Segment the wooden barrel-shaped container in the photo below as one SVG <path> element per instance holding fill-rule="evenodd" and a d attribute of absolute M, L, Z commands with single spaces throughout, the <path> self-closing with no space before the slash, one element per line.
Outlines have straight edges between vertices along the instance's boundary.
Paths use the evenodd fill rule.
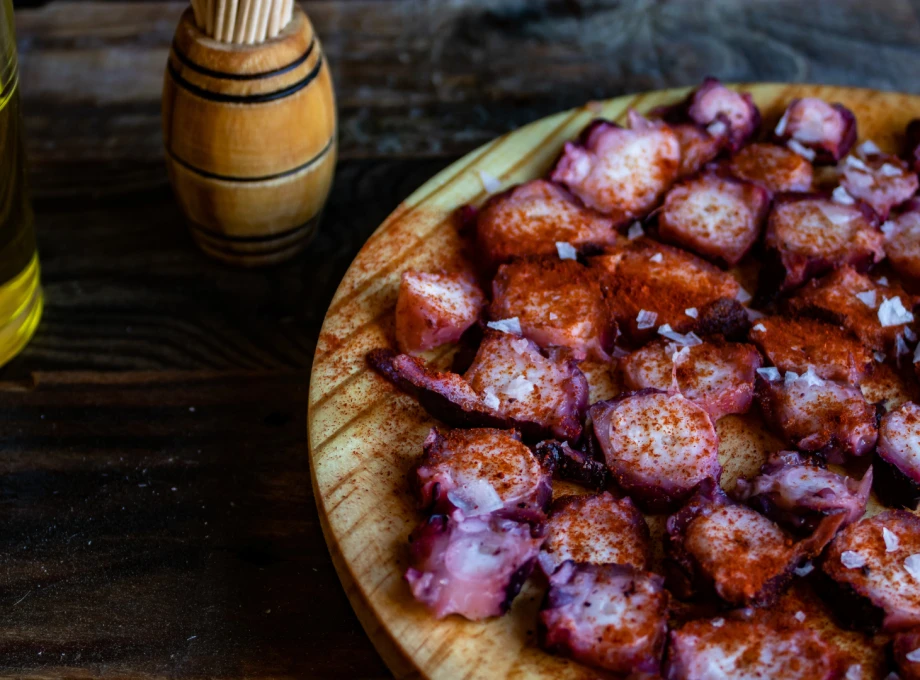
<path fill-rule="evenodd" d="M 275 38 L 257 45 L 228 44 L 211 39 L 196 26 L 191 8 L 182 15 L 169 56 L 162 100 L 162 117 L 167 165 L 173 189 L 197 243 L 208 254 L 234 264 L 253 266 L 278 262 L 299 252 L 314 234 L 333 179 L 336 154 L 336 112 L 331 78 L 320 44 L 306 15 L 295 5 L 292 22 Z"/>

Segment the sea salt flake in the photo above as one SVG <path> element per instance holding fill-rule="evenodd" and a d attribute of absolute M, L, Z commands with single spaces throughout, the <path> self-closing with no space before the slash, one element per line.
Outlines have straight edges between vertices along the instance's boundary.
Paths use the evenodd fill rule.
<path fill-rule="evenodd" d="M 788 111 L 783 115 L 778 122 L 776 127 L 774 131 L 776 136 L 781 136 L 785 133 L 788 121 Z"/>
<path fill-rule="evenodd" d="M 805 613 L 801 611 L 797 611 L 794 615 L 795 619 L 800 622 L 804 622 L 806 618 L 806 617 Z"/>
<path fill-rule="evenodd" d="M 628 228 L 627 235 L 628 239 L 633 240 L 640 237 L 644 235 L 644 231 L 642 226 L 640 222 L 636 221 Z"/>
<path fill-rule="evenodd" d="M 903 306 L 899 296 L 889 299 L 885 299 L 878 308 L 878 317 L 880 322 L 883 327 L 887 327 L 914 322 L 914 315 Z"/>
<path fill-rule="evenodd" d="M 716 628 L 719 628 L 723 626 L 725 622 L 724 618 L 716 618 L 711 621 L 711 625 Z"/>
<path fill-rule="evenodd" d="M 876 290 L 870 290 L 862 292 L 858 293 L 854 296 L 862 302 L 862 303 L 871 308 L 874 308 L 876 305 Z"/>
<path fill-rule="evenodd" d="M 739 288 L 739 290 L 735 297 L 740 303 L 744 304 L 752 300 L 751 294 L 747 292 L 744 288 Z"/>
<path fill-rule="evenodd" d="M 698 312 L 697 308 L 693 307 L 685 309 L 685 314 L 690 317 L 693 318 L 698 318 Z"/>
<path fill-rule="evenodd" d="M 832 193 L 832 200 L 843 205 L 851 205 L 855 203 L 855 199 L 841 186 L 837 186 Z"/>
<path fill-rule="evenodd" d="M 770 382 L 779 381 L 781 376 L 779 370 L 775 367 L 765 367 L 756 369 L 757 374 Z"/>
<path fill-rule="evenodd" d="M 664 324 L 658 328 L 658 334 L 672 341 L 682 347 L 689 347 L 702 344 L 702 340 L 692 331 L 686 334 L 682 334 L 674 331 L 669 324 Z"/>
<path fill-rule="evenodd" d="M 844 551 L 841 555 L 841 562 L 845 567 L 850 569 L 863 567 L 866 563 L 866 558 L 862 555 L 854 551 Z"/>
<path fill-rule="evenodd" d="M 882 352 L 876 351 L 873 356 L 874 356 L 875 361 L 882 363 L 886 360 L 886 355 Z"/>
<path fill-rule="evenodd" d="M 912 342 L 917 342 L 917 337 L 913 330 L 908 327 L 905 327 L 903 333 L 906 340 Z"/>
<path fill-rule="evenodd" d="M 530 348 L 530 344 L 528 340 L 524 338 L 517 338 L 511 341 L 511 346 L 515 352 L 521 355 L 525 355 L 529 354 Z"/>
<path fill-rule="evenodd" d="M 847 156 L 844 162 L 846 166 L 862 171 L 867 172 L 871 172 L 871 168 L 865 164 L 862 160 L 856 157 L 852 156 Z"/>
<path fill-rule="evenodd" d="M 488 322 L 487 327 L 501 332 L 521 335 L 522 331 L 519 319 L 518 317 L 512 317 L 510 318 Z"/>
<path fill-rule="evenodd" d="M 766 332 L 766 327 L 761 323 L 759 323 L 753 326 L 753 330 L 761 332 Z"/>
<path fill-rule="evenodd" d="M 889 287 L 889 282 L 887 278 L 888 277 L 882 276 L 877 279 L 876 284 L 885 287 Z"/>
<path fill-rule="evenodd" d="M 784 378 L 784 382 L 785 386 L 789 386 L 800 378 L 799 374 L 793 371 L 786 371 Z"/>
<path fill-rule="evenodd" d="M 657 312 L 648 311 L 643 309 L 644 310 L 640 310 L 636 318 L 637 324 L 637 328 L 641 330 L 653 328 L 657 319 Z"/>
<path fill-rule="evenodd" d="M 494 410 L 500 408 L 500 401 L 494 391 L 494 387 L 490 386 L 484 390 L 482 397 L 484 405 L 489 408 Z"/>
<path fill-rule="evenodd" d="M 724 135 L 727 131 L 727 127 L 725 123 L 720 120 L 716 120 L 707 126 L 706 130 L 711 136 L 718 137 Z"/>
<path fill-rule="evenodd" d="M 845 677 L 845 680 L 861 680 L 863 677 L 862 666 L 858 664 L 855 664 L 848 667 Z"/>
<path fill-rule="evenodd" d="M 880 229 L 886 238 L 890 238 L 896 229 L 898 225 L 894 222 L 889 220 L 883 223 L 880 227 Z"/>
<path fill-rule="evenodd" d="M 577 259 L 577 251 L 574 246 L 567 242 L 556 242 L 555 245 L 559 258 L 563 260 L 573 260 Z"/>
<path fill-rule="evenodd" d="M 764 318 L 766 314 L 757 310 L 750 308 L 745 308 L 746 313 L 750 321 L 755 321 Z"/>
<path fill-rule="evenodd" d="M 663 257 L 661 253 L 657 253 L 649 259 L 651 260 L 649 261 L 657 263 L 661 263 L 663 259 Z"/>
<path fill-rule="evenodd" d="M 485 190 L 490 193 L 494 193 L 498 191 L 502 188 L 502 182 L 489 173 L 483 170 L 479 170 L 478 174 L 482 185 Z"/>
<path fill-rule="evenodd" d="M 892 552 L 898 549 L 899 545 L 899 540 L 896 534 L 895 534 L 886 527 L 883 527 L 883 538 L 886 548 L 886 552 Z"/>
<path fill-rule="evenodd" d="M 901 333 L 896 336 L 896 355 L 899 357 L 906 354 L 910 353 L 909 347 Z"/>
<path fill-rule="evenodd" d="M 681 362 L 689 357 L 690 352 L 689 347 L 685 346 L 680 349 L 681 350 L 674 351 L 677 346 L 669 343 L 669 345 L 672 349 L 670 350 L 672 363 L 676 364 Z"/>
<path fill-rule="evenodd" d="M 881 153 L 881 149 L 871 140 L 867 140 L 858 146 L 858 151 L 862 156 L 875 155 Z"/>
<path fill-rule="evenodd" d="M 810 149 L 794 139 L 790 139 L 786 145 L 789 149 L 806 159 L 810 161 L 814 161 L 816 155 L 814 150 Z"/>
<path fill-rule="evenodd" d="M 880 174 L 884 176 L 889 177 L 901 176 L 903 173 L 902 169 L 895 165 L 890 163 L 884 163 L 879 170 Z"/>
<path fill-rule="evenodd" d="M 920 647 L 906 654 L 905 657 L 908 661 L 913 662 L 920 662 Z"/>
<path fill-rule="evenodd" d="M 814 566 L 811 562 L 807 562 L 803 565 L 793 570 L 796 576 L 802 577 L 806 576 L 814 570 Z"/>
<path fill-rule="evenodd" d="M 620 359 L 630 355 L 630 352 L 618 346 L 614 346 L 612 353 L 611 351 L 611 356 L 616 359 Z"/>
<path fill-rule="evenodd" d="M 920 581 L 920 554 L 912 554 L 904 560 L 904 568 L 915 580 Z"/>
<path fill-rule="evenodd" d="M 558 319 L 558 315 L 554 312 L 550 312 L 549 314 L 549 318 L 552 322 L 553 321 Z"/>
<path fill-rule="evenodd" d="M 810 386 L 820 386 L 824 384 L 824 381 L 814 371 L 813 367 L 809 365 L 805 373 L 801 375 L 799 379 L 805 382 Z"/>

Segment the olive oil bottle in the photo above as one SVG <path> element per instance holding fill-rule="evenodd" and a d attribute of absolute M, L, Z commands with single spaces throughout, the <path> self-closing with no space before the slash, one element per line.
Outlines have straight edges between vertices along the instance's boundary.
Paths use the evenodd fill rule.
<path fill-rule="evenodd" d="M 32 210 L 26 186 L 24 155 L 12 7 L 10 0 L 0 0 L 0 365 L 4 364 L 22 349 L 34 333 L 41 315 L 42 301 Z"/>

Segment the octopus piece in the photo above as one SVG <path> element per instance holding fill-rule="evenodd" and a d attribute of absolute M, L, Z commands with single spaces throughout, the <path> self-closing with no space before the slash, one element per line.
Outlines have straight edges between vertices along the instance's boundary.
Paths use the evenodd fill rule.
<path fill-rule="evenodd" d="M 897 273 L 915 284 L 920 283 L 920 200 L 912 199 L 897 216 L 891 218 L 882 225 L 881 229 L 885 239 L 885 250 L 890 263 Z"/>
<path fill-rule="evenodd" d="M 501 264 L 507 263 L 514 257 L 533 255 L 557 255 L 557 243 L 567 243 L 579 251 L 599 250 L 616 242 L 616 222 L 608 217 L 579 205 L 569 192 L 553 183 L 540 178 L 521 184 L 490 198 L 477 213 L 475 220 L 475 234 L 476 252 L 487 259 L 485 269 L 491 274 Z"/>
<path fill-rule="evenodd" d="M 578 143 L 567 143 L 550 176 L 552 180 L 563 185 L 582 201 L 587 207 L 619 220 L 626 216 L 636 219 L 647 214 L 658 205 L 677 175 L 681 157 L 680 143 L 674 132 L 666 125 L 653 123 L 638 116 L 631 116 L 632 129 L 626 129 L 608 121 L 600 120 L 591 123 Z"/>
<path fill-rule="evenodd" d="M 433 370 L 417 358 L 383 349 L 374 350 L 368 354 L 368 362 L 376 370 L 403 390 L 416 396 L 422 405 L 433 416 L 451 425 L 515 428 L 531 439 L 553 436 L 574 441 L 580 437 L 588 398 L 589 382 L 566 350 L 554 349 L 543 352 L 531 341 L 513 334 L 487 330 L 472 364 L 464 375 Z"/>
<path fill-rule="evenodd" d="M 579 360 L 589 355 L 600 361 L 609 361 L 608 350 L 612 348 L 617 332 L 611 309 L 601 286 L 599 273 L 572 260 L 561 260 L 557 258 L 525 258 L 500 267 L 493 283 L 493 301 L 489 309 L 490 318 L 494 321 L 517 319 L 523 335 L 542 347 L 563 346 L 572 349 Z"/>
<path fill-rule="evenodd" d="M 441 345 L 459 340 L 463 333 L 478 320 L 486 299 L 473 279 L 465 274 L 426 273 L 409 270 L 402 273 L 395 313 L 396 340 L 401 351 L 411 353 L 432 349 Z"/>
<path fill-rule="evenodd" d="M 543 537 L 530 525 L 495 516 L 471 518 L 455 521 L 443 515 L 433 515 L 410 534 L 410 566 L 405 575 L 415 599 L 424 604 L 435 617 L 441 619 L 453 613 L 471 620 L 478 620 L 505 614 L 532 570 Z"/>
<path fill-rule="evenodd" d="M 482 516 L 497 513 L 513 519 L 519 517 L 537 517 L 546 510 L 552 497 L 551 477 L 516 432 L 492 429 L 449 430 L 444 433 L 433 427 L 423 445 L 424 455 L 415 470 L 414 483 L 421 507 L 453 518 Z"/>
<path fill-rule="evenodd" d="M 892 645 L 893 656 L 901 680 L 920 680 L 920 629 L 916 628 L 895 634 Z"/>
<path fill-rule="evenodd" d="M 843 677 L 844 659 L 841 651 L 823 641 L 818 634 L 803 627 L 773 624 L 754 621 L 720 618 L 692 621 L 671 632 L 664 676 L 667 680 L 764 680 L 772 678 L 787 680 L 838 680 Z"/>
<path fill-rule="evenodd" d="M 539 613 L 539 637 L 541 646 L 548 651 L 568 657 L 590 666 L 623 674 L 656 673 L 659 668 L 667 633 L 668 594 L 660 576 L 628 566 L 614 564 L 598 565 L 565 562 L 550 579 L 550 586 Z"/>
<path fill-rule="evenodd" d="M 708 412 L 680 394 L 651 389 L 621 395 L 614 399 L 593 405 L 589 411 L 594 433 L 606 460 L 607 466 L 618 483 L 640 506 L 650 512 L 659 512 L 673 508 L 687 498 L 704 479 L 719 479 L 721 472 L 718 456 L 718 438 Z"/>
<path fill-rule="evenodd" d="M 877 451 L 878 458 L 889 468 L 885 470 L 887 477 L 883 477 L 883 481 L 889 481 L 893 483 L 879 485 L 885 487 L 895 486 L 886 493 L 890 500 L 904 500 L 906 505 L 914 506 L 920 493 L 920 406 L 909 400 L 883 416 L 880 423 Z"/>
<path fill-rule="evenodd" d="M 721 177 L 713 173 L 705 173 L 675 185 L 668 193 L 658 217 L 658 226 L 661 237 L 684 247 L 702 256 L 730 266 L 736 265 L 750 249 L 758 238 L 761 226 L 769 208 L 769 193 L 754 183 L 728 177 Z"/>
<path fill-rule="evenodd" d="M 698 593 L 712 591 L 725 602 L 737 606 L 764 605 L 773 602 L 790 579 L 800 563 L 818 554 L 834 536 L 844 519 L 843 513 L 824 516 L 813 534 L 797 542 L 779 526 L 749 507 L 731 500 L 711 479 L 702 483 L 686 505 L 667 519 L 666 551 L 668 558 L 671 590 L 679 597 L 688 598 Z"/>
<path fill-rule="evenodd" d="M 533 451 L 543 466 L 557 479 L 576 483 L 591 489 L 601 490 L 607 487 L 611 481 L 609 470 L 603 462 L 594 458 L 588 454 L 573 448 L 566 442 L 547 440 L 537 444 Z"/>
<path fill-rule="evenodd" d="M 913 119 L 908 124 L 905 131 L 906 151 L 906 158 L 914 172 L 920 172 L 920 119 Z"/>
<path fill-rule="evenodd" d="M 712 136 L 723 139 L 725 145 L 733 151 L 738 151 L 753 135 L 761 123 L 761 115 L 749 93 L 737 92 L 726 87 L 716 78 L 707 77 L 698 88 L 691 92 L 684 101 L 674 106 L 658 111 L 669 122 L 676 123 L 688 120 L 706 129 Z"/>
<path fill-rule="evenodd" d="M 869 349 L 897 356 L 900 352 L 898 338 L 903 337 L 908 326 L 914 319 L 912 310 L 918 299 L 906 293 L 895 281 L 883 286 L 850 267 L 844 267 L 818 280 L 811 281 L 787 301 L 787 308 L 794 314 L 802 314 L 839 325 L 852 333 Z"/>
<path fill-rule="evenodd" d="M 761 356 L 753 345 L 725 342 L 713 339 L 682 349 L 675 347 L 674 343 L 660 338 L 619 360 L 617 369 L 627 390 L 638 390 L 646 388 L 669 389 L 675 379 L 679 390 L 684 396 L 706 410 L 713 422 L 726 415 L 747 412 L 753 399 L 756 370 L 762 366 Z"/>
<path fill-rule="evenodd" d="M 833 380 L 859 385 L 867 376 L 872 366 L 873 357 L 870 351 L 850 333 L 839 326 L 807 317 L 768 316 L 759 319 L 749 332 L 749 338 L 770 362 L 783 373 L 791 371 L 801 374 L 806 372 L 809 367 L 822 379 Z"/>
<path fill-rule="evenodd" d="M 851 111 L 839 103 L 830 104 L 818 98 L 807 97 L 792 100 L 774 130 L 774 135 L 777 141 L 790 147 L 817 164 L 834 164 L 847 154 L 857 139 L 857 120 Z"/>
<path fill-rule="evenodd" d="M 747 504 L 770 519 L 797 533 L 812 533 L 827 514 L 840 513 L 844 514 L 844 524 L 848 524 L 859 520 L 864 514 L 871 489 L 873 476 L 871 466 L 864 474 L 861 481 L 828 470 L 823 466 L 795 451 L 782 451 L 771 455 L 761 469 L 759 475 L 749 480 L 741 478 L 737 481 L 734 495 L 736 499 Z"/>
<path fill-rule="evenodd" d="M 567 559 L 579 564 L 616 564 L 629 565 L 641 570 L 647 570 L 651 555 L 649 530 L 644 517 L 628 497 L 617 499 L 607 491 L 597 495 L 576 496 L 572 495 L 559 497 L 553 502 L 546 528 L 546 538 L 537 561 L 546 575 L 552 575 Z"/>
<path fill-rule="evenodd" d="M 869 154 L 858 151 L 855 156 L 849 156 L 844 160 L 841 184 L 849 196 L 863 201 L 871 207 L 883 221 L 887 218 L 892 208 L 904 203 L 915 194 L 920 186 L 916 173 L 911 170 L 907 163 L 897 157 L 879 152 Z"/>
<path fill-rule="evenodd" d="M 691 123 L 679 123 L 671 126 L 672 131 L 676 134 L 679 141 L 681 155 L 677 178 L 684 178 L 695 174 L 701 170 L 704 165 L 715 159 L 722 150 L 725 143 L 724 136 L 713 136 L 704 127 Z"/>
<path fill-rule="evenodd" d="M 813 179 L 813 168 L 810 162 L 797 153 L 783 146 L 765 143 L 754 143 L 743 148 L 723 164 L 723 169 L 733 176 L 759 185 L 771 194 L 790 192 L 807 192 L 811 190 Z"/>
<path fill-rule="evenodd" d="M 733 277 L 711 264 L 682 250 L 642 237 L 601 255 L 589 259 L 589 265 L 602 273 L 604 283 L 618 326 L 633 343 L 642 344 L 655 336 L 660 325 L 668 324 L 674 332 L 685 333 L 693 331 L 705 321 L 707 308 L 725 298 L 733 300 L 741 288 Z M 689 315 L 688 310 L 697 311 L 697 317 Z"/>
<path fill-rule="evenodd" d="M 889 510 L 850 525 L 841 531 L 828 547 L 821 563 L 822 572 L 836 584 L 837 590 L 829 600 L 833 604 L 858 627 L 873 629 L 880 625 L 885 631 L 896 632 L 920 626 L 920 517 L 906 510 Z"/>
<path fill-rule="evenodd" d="M 770 255 L 761 277 L 761 289 L 777 288 L 782 292 L 796 288 L 812 277 L 819 276 L 843 265 L 850 265 L 862 271 L 884 258 L 883 236 L 877 227 L 877 220 L 873 212 L 861 204 L 842 204 L 817 194 L 781 194 L 776 197 L 767 222 L 765 243 Z"/>
<path fill-rule="evenodd" d="M 878 436 L 876 407 L 866 401 L 858 387 L 819 378 L 813 371 L 808 370 L 801 375 L 788 371 L 783 379 L 769 379 L 760 374 L 756 384 L 756 396 L 765 420 L 792 445 L 803 451 L 819 453 L 832 462 L 841 462 L 849 456 L 861 456 L 871 452 L 875 446 Z"/>

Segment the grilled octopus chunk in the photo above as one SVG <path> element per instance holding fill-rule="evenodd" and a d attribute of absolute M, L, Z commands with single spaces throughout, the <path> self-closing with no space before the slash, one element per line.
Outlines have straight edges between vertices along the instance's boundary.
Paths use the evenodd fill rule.
<path fill-rule="evenodd" d="M 726 87 L 717 78 L 707 77 L 698 88 L 691 92 L 683 102 L 660 111 L 666 121 L 673 122 L 690 121 L 705 128 L 712 136 L 723 139 L 726 146 L 733 151 L 740 149 L 755 133 L 761 123 L 761 115 L 749 93 L 737 92 Z"/>
<path fill-rule="evenodd" d="M 768 192 L 757 184 L 729 177 L 721 177 L 714 173 L 704 173 L 676 185 L 669 191 L 658 217 L 659 233 L 663 239 L 676 243 L 704 257 L 724 264 L 730 267 L 736 265 L 750 249 L 758 238 L 770 201 Z"/>
<path fill-rule="evenodd" d="M 648 389 L 621 395 L 614 399 L 593 405 L 589 411 L 594 431 L 611 473 L 621 487 L 644 509 L 654 512 L 672 508 L 686 498 L 701 481 L 720 478 L 721 468 L 718 459 L 718 438 L 711 420 L 706 411 L 678 393 Z"/>
<path fill-rule="evenodd" d="M 884 258 L 883 237 L 877 226 L 877 219 L 874 213 L 862 204 L 842 204 L 818 194 L 781 194 L 776 197 L 768 218 L 764 243 L 770 255 L 761 275 L 761 289 L 776 289 L 783 293 L 796 288 L 811 278 L 822 275 L 842 265 L 850 265 L 862 271 Z"/>
<path fill-rule="evenodd" d="M 415 598 L 427 607 L 436 618 L 440 619 L 457 613 L 471 621 L 505 614 L 532 569 L 543 538 L 538 527 L 493 515 L 455 520 L 443 515 L 433 515 L 414 530 L 410 536 L 410 564 L 405 577 Z"/>
<path fill-rule="evenodd" d="M 437 371 L 427 367 L 420 359 L 382 349 L 372 350 L 366 358 L 372 367 L 403 390 L 415 395 L 431 415 L 451 425 L 517 428 L 529 439 L 554 436 L 575 441 L 580 437 L 588 399 L 588 380 L 565 350 L 553 349 L 543 352 L 531 341 L 513 334 L 487 330 L 472 364 L 463 376 L 454 373 Z"/>
<path fill-rule="evenodd" d="M 631 129 L 626 129 L 608 121 L 598 120 L 590 124 L 583 133 L 580 141 L 567 143 L 550 176 L 552 180 L 563 185 L 583 202 L 585 206 L 619 220 L 626 216 L 633 218 L 642 217 L 656 207 L 677 175 L 681 156 L 679 140 L 669 126 L 651 122 L 637 115 L 630 115 Z"/>
<path fill-rule="evenodd" d="M 590 265 L 601 273 L 618 326 L 633 344 L 642 344 L 655 336 L 660 325 L 668 324 L 675 332 L 689 333 L 705 323 L 708 308 L 726 298 L 733 301 L 740 288 L 734 278 L 713 265 L 682 250 L 642 237 L 588 260 Z M 654 320 L 645 323 L 639 314 L 643 311 L 654 314 Z M 696 310 L 696 318 L 687 314 L 687 310 Z"/>
<path fill-rule="evenodd" d="M 873 208 L 882 221 L 887 218 L 892 208 L 904 203 L 914 195 L 920 187 L 916 173 L 911 170 L 906 162 L 894 156 L 879 152 L 867 153 L 859 149 L 855 155 L 844 158 L 841 185 L 850 196 L 863 201 Z"/>
<path fill-rule="evenodd" d="M 819 378 L 813 371 L 809 370 L 801 375 L 791 372 L 786 373 L 784 379 L 770 379 L 759 375 L 756 385 L 756 396 L 766 421 L 791 444 L 800 450 L 819 453 L 832 462 L 841 462 L 850 456 L 862 456 L 874 450 L 878 434 L 876 406 L 867 403 L 858 387 Z"/>
<path fill-rule="evenodd" d="M 586 665 L 619 673 L 656 673 L 659 668 L 667 633 L 667 616 L 669 597 L 660 576 L 624 565 L 610 564 L 601 565 L 579 564 L 570 561 L 564 563 L 550 579 L 550 586 L 539 614 L 539 637 L 541 646 L 548 651 L 569 657 Z"/>
<path fill-rule="evenodd" d="M 487 260 L 485 268 L 490 274 L 500 265 L 508 262 L 514 257 L 533 255 L 556 255 L 558 242 L 568 243 L 579 251 L 599 250 L 616 242 L 618 223 L 606 216 L 579 205 L 570 193 L 558 185 L 543 179 L 537 179 L 516 186 L 490 198 L 475 215 L 475 240 L 477 253 Z"/>
<path fill-rule="evenodd" d="M 886 500 L 903 503 L 913 508 L 920 493 L 920 406 L 909 400 L 883 416 L 880 423 L 877 451 L 878 458 L 887 469 L 882 479 L 885 483 L 881 484 L 880 493 L 885 492 Z"/>
<path fill-rule="evenodd" d="M 591 489 L 600 490 L 605 489 L 609 484 L 611 480 L 610 472 L 605 463 L 582 451 L 571 447 L 567 442 L 561 442 L 553 440 L 547 440 L 537 444 L 534 451 L 544 468 L 550 471 L 555 478 L 562 480 L 576 483 Z"/>
<path fill-rule="evenodd" d="M 680 163 L 677 177 L 684 178 L 693 175 L 700 171 L 704 165 L 715 159 L 725 146 L 725 137 L 710 134 L 704 127 L 693 123 L 679 123 L 671 126 L 671 129 L 677 137 L 680 145 Z"/>
<path fill-rule="evenodd" d="M 494 321 L 517 318 L 523 335 L 542 347 L 561 346 L 571 348 L 579 360 L 589 355 L 600 361 L 609 361 L 608 351 L 616 337 L 616 325 L 607 299 L 603 292 L 598 273 L 573 260 L 561 260 L 557 257 L 542 258 L 526 258 L 501 266 L 493 282 L 493 300 L 489 310 L 490 318 Z"/>
<path fill-rule="evenodd" d="M 792 100 L 774 130 L 774 135 L 778 143 L 785 144 L 801 153 L 817 164 L 834 164 L 847 154 L 857 139 L 857 122 L 852 112 L 839 103 L 831 104 L 817 98 L 807 97 Z"/>
<path fill-rule="evenodd" d="M 671 590 L 679 597 L 689 597 L 700 592 L 714 591 L 717 596 L 731 605 L 742 606 L 767 604 L 775 600 L 800 563 L 818 554 L 833 537 L 844 520 L 843 513 L 830 514 L 821 521 L 813 534 L 797 542 L 777 525 L 751 508 L 731 500 L 711 479 L 703 482 L 685 506 L 667 519 L 666 550 L 669 562 Z"/>
<path fill-rule="evenodd" d="M 760 474 L 748 480 L 742 478 L 737 481 L 734 495 L 737 500 L 744 502 L 773 521 L 796 533 L 812 533 L 827 514 L 844 513 L 846 524 L 858 521 L 864 514 L 871 489 L 873 476 L 871 466 L 864 474 L 861 481 L 830 471 L 796 451 L 781 451 L 771 455 L 760 470 Z"/>
<path fill-rule="evenodd" d="M 828 600 L 840 609 L 840 613 L 858 627 L 873 629 L 880 625 L 885 631 L 901 631 L 920 625 L 920 517 L 905 510 L 890 510 L 850 525 L 841 531 L 828 548 L 821 562 L 821 570 L 838 588 Z"/>
<path fill-rule="evenodd" d="M 681 349 L 665 339 L 659 339 L 620 359 L 617 367 L 626 388 L 633 390 L 648 388 L 668 390 L 676 378 L 678 388 L 683 395 L 706 410 L 713 422 L 728 414 L 746 413 L 752 403 L 756 370 L 763 365 L 757 349 L 751 345 L 709 339 L 700 344 Z"/>
<path fill-rule="evenodd" d="M 840 650 L 823 641 L 815 632 L 802 627 L 736 619 L 718 619 L 692 621 L 671 631 L 664 677 L 668 680 L 762 680 L 772 679 L 795 680 L 840 680 L 843 676 L 843 655 Z"/>
<path fill-rule="evenodd" d="M 916 303 L 917 297 L 907 294 L 895 281 L 885 287 L 850 267 L 844 267 L 818 280 L 811 281 L 787 301 L 787 309 L 794 314 L 802 314 L 840 325 L 852 333 L 865 345 L 875 351 L 885 352 L 892 356 L 898 356 L 898 336 L 903 336 L 907 327 L 913 320 L 912 310 Z"/>
<path fill-rule="evenodd" d="M 869 350 L 854 336 L 839 326 L 807 317 L 768 316 L 758 320 L 749 333 L 749 338 L 772 364 L 784 373 L 790 371 L 802 374 L 810 367 L 820 378 L 858 385 L 867 377 L 872 366 L 873 358 Z"/>
<path fill-rule="evenodd" d="M 893 656 L 901 680 L 920 680 L 920 628 L 914 628 L 899 633 L 894 636 L 892 647 Z"/>
<path fill-rule="evenodd" d="M 431 349 L 460 339 L 464 332 L 478 320 L 485 301 L 484 295 L 471 277 L 462 273 L 426 273 L 409 270 L 402 274 L 396 305 L 395 318 L 396 339 L 401 352 L 414 353 Z"/>
<path fill-rule="evenodd" d="M 744 147 L 722 165 L 722 169 L 733 176 L 759 185 L 772 195 L 787 192 L 807 192 L 811 190 L 813 181 L 813 167 L 807 159 L 783 146 L 765 143 L 755 143 Z"/>
<path fill-rule="evenodd" d="M 885 250 L 889 261 L 897 273 L 915 284 L 920 283 L 920 199 L 911 199 L 897 215 L 892 217 L 882 225 L 881 229 L 885 239 Z"/>
<path fill-rule="evenodd" d="M 513 519 L 539 517 L 547 508 L 552 497 L 551 477 L 516 432 L 483 428 L 447 430 L 443 432 L 433 427 L 423 445 L 424 455 L 415 470 L 414 484 L 422 507 L 453 518 L 499 514 Z"/>
<path fill-rule="evenodd" d="M 905 156 L 912 169 L 916 172 L 920 172 L 920 119 L 913 119 L 907 125 L 905 131 L 906 152 Z"/>

